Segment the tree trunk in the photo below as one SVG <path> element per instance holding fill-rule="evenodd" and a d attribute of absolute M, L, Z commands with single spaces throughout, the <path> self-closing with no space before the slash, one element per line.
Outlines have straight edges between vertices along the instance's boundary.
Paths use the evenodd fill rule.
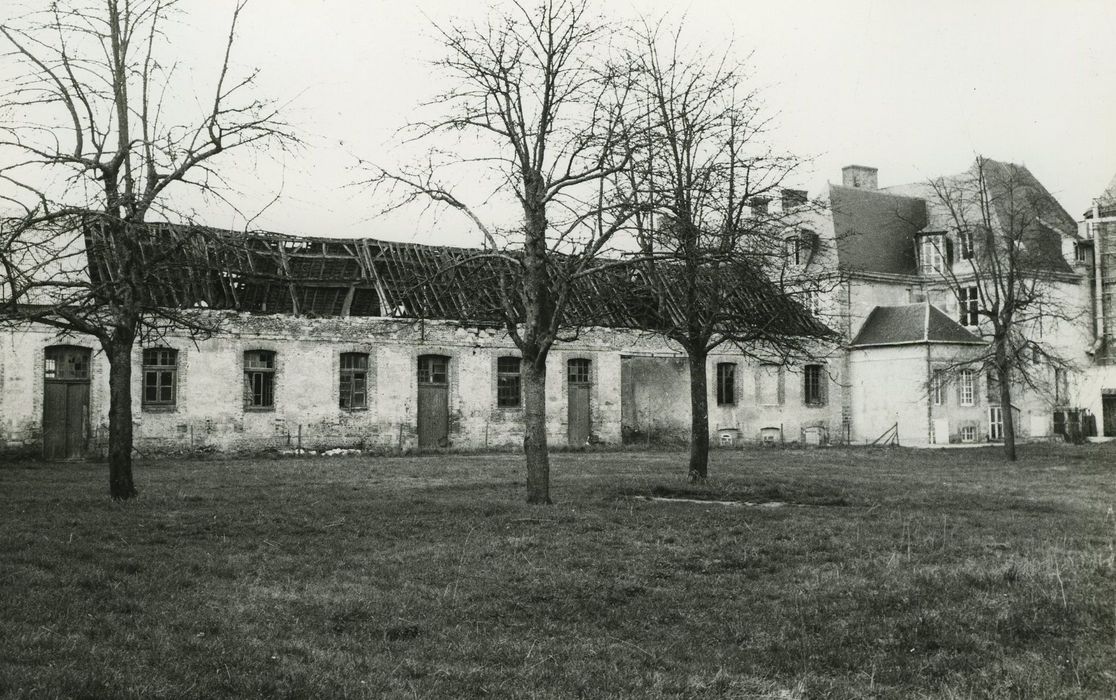
<path fill-rule="evenodd" d="M 708 404 L 706 361 L 706 354 L 690 352 L 689 357 L 691 412 L 692 416 L 689 469 L 688 476 L 691 483 L 705 482 L 708 475 L 709 437 Z"/>
<path fill-rule="evenodd" d="M 524 447 L 527 475 L 527 503 L 532 504 L 550 504 L 549 487 L 549 464 L 546 425 L 546 390 L 545 361 L 541 369 L 537 367 L 536 362 L 524 359 L 523 366 L 525 419 Z"/>
<path fill-rule="evenodd" d="M 1016 452 L 1014 419 L 1011 401 L 1011 378 L 1010 369 L 1006 363 L 1006 354 L 998 350 L 997 355 L 998 365 L 996 370 L 998 375 L 1000 400 L 1003 423 L 1003 431 L 1005 455 L 1009 461 L 1016 461 Z M 1004 364 L 999 364 L 1001 358 Z"/>
<path fill-rule="evenodd" d="M 110 392 L 108 460 L 109 464 L 110 494 L 113 500 L 131 499 L 137 495 L 132 476 L 132 457 L 133 439 L 131 383 L 132 369 L 131 355 L 132 343 L 115 340 L 105 348 L 110 364 L 109 380 Z"/>

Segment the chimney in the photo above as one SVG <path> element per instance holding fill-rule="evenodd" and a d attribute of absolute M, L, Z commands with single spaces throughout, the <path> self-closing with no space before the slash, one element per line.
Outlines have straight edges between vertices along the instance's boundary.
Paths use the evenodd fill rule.
<path fill-rule="evenodd" d="M 808 194 L 806 190 L 790 189 L 782 189 L 781 197 L 782 211 L 788 211 L 795 207 L 805 205 L 807 201 Z"/>
<path fill-rule="evenodd" d="M 854 165 L 850 165 L 842 168 L 843 184 L 846 187 L 870 190 L 874 190 L 878 189 L 878 169 L 873 167 Z"/>
<path fill-rule="evenodd" d="M 758 197 L 753 197 L 747 202 L 753 216 L 762 216 L 768 214 L 768 205 L 770 201 L 770 198 L 757 196 Z"/>

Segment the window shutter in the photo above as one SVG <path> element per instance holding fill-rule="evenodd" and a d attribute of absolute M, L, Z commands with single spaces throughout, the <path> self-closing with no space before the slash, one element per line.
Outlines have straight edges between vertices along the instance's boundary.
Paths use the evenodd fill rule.
<path fill-rule="evenodd" d="M 827 367 L 823 365 L 819 375 L 819 396 L 821 405 L 828 405 L 828 389 L 829 379 L 827 369 Z"/>
<path fill-rule="evenodd" d="M 780 365 L 778 371 L 777 386 L 778 384 L 778 405 L 784 405 L 785 399 L 785 392 L 784 387 L 785 383 L 784 378 L 784 368 Z"/>
<path fill-rule="evenodd" d="M 808 373 L 804 365 L 802 373 L 801 392 L 802 402 L 803 406 L 808 404 L 809 395 L 808 384 L 809 386 Z"/>
<path fill-rule="evenodd" d="M 952 267 L 954 259 L 954 249 L 953 240 L 947 236 L 945 238 L 945 258 L 947 267 Z"/>
<path fill-rule="evenodd" d="M 761 405 L 762 399 L 762 376 L 764 369 L 763 365 L 756 365 L 755 378 L 755 389 L 754 402 L 756 406 Z"/>

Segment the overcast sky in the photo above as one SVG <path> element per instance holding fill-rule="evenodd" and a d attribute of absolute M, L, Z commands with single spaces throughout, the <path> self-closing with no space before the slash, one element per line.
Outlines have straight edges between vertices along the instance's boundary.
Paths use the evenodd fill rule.
<path fill-rule="evenodd" d="M 976 153 L 1026 164 L 1077 219 L 1116 171 L 1116 2 L 1109 0 L 1055 0 L 769 2 L 702 0 L 621 0 L 601 5 L 601 10 L 623 22 L 670 12 L 675 19 L 684 13 L 691 31 L 712 50 L 731 43 L 739 57 L 752 53 L 751 68 L 778 117 L 777 145 L 816 160 L 800 185 L 814 193 L 840 177 L 840 166 L 851 163 L 877 166 L 882 187 L 964 170 Z M 306 135 L 306 148 L 282 164 L 240 163 L 243 191 L 236 199 L 242 212 L 262 212 L 253 226 L 296 234 L 377 237 L 420 242 L 476 244 L 476 237 L 465 220 L 443 215 L 437 222 L 412 214 L 375 219 L 376 205 L 364 191 L 346 186 L 359 176 L 350 168 L 358 157 L 389 165 L 401 157 L 396 133 L 420 102 L 436 93 L 438 80 L 428 62 L 440 53 L 430 25 L 483 16 L 488 5 L 440 0 L 252 0 L 246 13 L 232 61 L 241 69 L 260 68 L 260 94 L 289 102 L 288 116 Z M 232 0 L 189 0 L 176 58 L 204 86 L 231 12 Z M 215 207 L 201 213 L 214 226 L 244 226 L 234 215 Z"/>

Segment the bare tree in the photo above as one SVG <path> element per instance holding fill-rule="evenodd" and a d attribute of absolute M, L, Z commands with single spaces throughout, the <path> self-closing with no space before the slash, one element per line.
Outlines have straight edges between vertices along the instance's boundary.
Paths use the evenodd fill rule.
<path fill-rule="evenodd" d="M 659 26 L 644 25 L 630 59 L 639 73 L 638 99 L 647 105 L 646 147 L 629 168 L 631 187 L 642 194 L 644 206 L 636 210 L 641 278 L 657 312 L 650 326 L 685 349 L 689 360 L 692 423 L 689 480 L 703 481 L 708 475 L 709 428 L 706 357 L 720 346 L 729 343 L 748 356 L 783 361 L 816 353 L 831 333 L 804 310 L 804 301 L 836 283 L 815 275 L 809 283 L 796 277 L 787 262 L 787 244 L 797 245 L 801 238 L 792 233 L 819 207 L 799 191 L 784 192 L 784 187 L 802 163 L 792 155 L 776 152 L 767 141 L 769 117 L 759 93 L 748 87 L 747 78 L 728 53 L 716 55 L 685 54 L 680 30 L 665 35 Z M 769 209 L 768 203 L 781 196 L 784 206 Z"/>
<path fill-rule="evenodd" d="M 5 186 L 4 200 L 20 212 L 5 222 L 0 269 L 4 289 L 2 319 L 10 324 L 36 323 L 97 338 L 110 365 L 109 462 L 111 497 L 124 500 L 136 494 L 132 473 L 131 352 L 138 337 L 171 326 L 207 330 L 205 315 L 180 308 L 190 300 L 175 296 L 165 282 L 190 270 L 196 284 L 207 284 L 208 271 L 193 268 L 187 251 L 196 251 L 204 229 L 189 227 L 153 229 L 147 222 L 187 218 L 173 204 L 169 192 L 191 188 L 219 198 L 224 181 L 216 168 L 224 151 L 291 145 L 297 140 L 280 118 L 275 104 L 251 96 L 256 73 L 234 78 L 230 58 L 244 2 L 235 4 L 212 94 L 190 118 L 174 118 L 174 63 L 161 56 L 170 40 L 164 31 L 177 9 L 177 0 L 78 0 L 52 3 L 47 11 L 23 17 L 20 24 L 0 26 L 17 78 L 3 95 L 0 130 L 0 180 Z"/>
<path fill-rule="evenodd" d="M 622 187 L 632 145 L 631 71 L 608 64 L 609 27 L 591 17 L 585 0 L 544 0 L 537 4 L 515 2 L 509 12 L 495 12 L 482 27 L 437 26 L 447 54 L 435 64 L 456 86 L 433 101 L 439 118 L 412 125 L 420 139 L 461 132 L 480 141 L 481 156 L 470 156 L 466 148 L 449 155 L 434 153 L 423 166 L 393 170 L 372 167 L 369 182 L 392 197 L 389 209 L 419 201 L 464 213 L 480 231 L 485 255 L 503 259 L 497 284 L 503 301 L 503 324 L 522 355 L 528 503 L 549 503 L 549 464 L 546 428 L 545 373 L 548 354 L 565 326 L 571 293 L 578 281 L 603 269 L 596 261 L 629 219 L 634 198 Z M 455 166 L 468 165 L 470 178 L 494 178 L 497 191 L 514 198 L 523 214 L 519 226 L 506 236 L 442 181 Z"/>
<path fill-rule="evenodd" d="M 1065 371 L 1072 365 L 1053 341 L 1056 331 L 1076 322 L 1082 314 L 1059 289 L 1060 283 L 1072 282 L 1072 272 L 1062 256 L 1061 244 L 1063 233 L 1072 233 L 1073 220 L 1025 167 L 978 156 L 970 170 L 960 175 L 933 179 L 927 185 L 930 222 L 920 239 L 920 265 L 924 273 L 939 274 L 959 303 L 961 321 L 988 343 L 981 350 L 969 353 L 941 371 L 950 372 L 975 368 L 991 377 L 990 393 L 997 393 L 1002 413 L 1005 454 L 1009 460 L 1016 460 L 1013 394 L 1016 388 L 1028 388 L 1042 394 L 1050 391 L 1050 368 Z"/>

